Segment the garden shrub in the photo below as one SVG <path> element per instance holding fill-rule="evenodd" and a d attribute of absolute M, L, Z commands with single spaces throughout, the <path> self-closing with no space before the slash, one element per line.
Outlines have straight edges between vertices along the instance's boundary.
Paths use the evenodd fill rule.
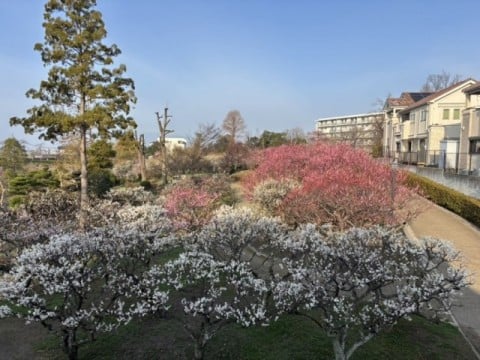
<path fill-rule="evenodd" d="M 42 168 L 44 169 L 29 172 L 25 174 L 16 176 L 10 179 L 8 184 L 9 206 L 14 208 L 25 202 L 25 196 L 34 191 L 45 191 L 49 189 L 59 188 L 59 181 L 51 171 L 47 168 Z"/>
<path fill-rule="evenodd" d="M 98 197 L 102 197 L 113 187 L 118 184 L 118 180 L 112 172 L 108 169 L 99 169 L 95 168 L 90 170 L 88 174 L 89 190 L 90 193 Z"/>
<path fill-rule="evenodd" d="M 426 178 L 412 173 L 408 173 L 406 184 L 411 187 L 418 187 L 422 195 L 438 205 L 443 207 L 453 212 L 477 226 L 480 226 L 480 201 Z"/>

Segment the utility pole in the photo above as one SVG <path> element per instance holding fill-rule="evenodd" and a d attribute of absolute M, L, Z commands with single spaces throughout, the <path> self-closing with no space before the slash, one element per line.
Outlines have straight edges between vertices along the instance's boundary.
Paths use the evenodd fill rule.
<path fill-rule="evenodd" d="M 157 112 L 156 113 L 157 121 L 159 126 L 160 134 L 160 146 L 162 157 L 162 184 L 165 185 L 168 183 L 168 161 L 167 157 L 168 155 L 166 145 L 166 135 L 174 131 L 167 128 L 171 120 L 171 115 L 168 115 L 168 109 L 167 105 L 164 109 L 164 113 L 165 114 L 161 115 Z"/>
<path fill-rule="evenodd" d="M 134 138 L 135 137 L 137 153 L 140 171 L 141 182 L 142 181 L 146 181 L 147 179 L 146 171 L 145 158 L 145 147 L 144 134 L 141 134 L 138 138 L 135 130 Z"/>

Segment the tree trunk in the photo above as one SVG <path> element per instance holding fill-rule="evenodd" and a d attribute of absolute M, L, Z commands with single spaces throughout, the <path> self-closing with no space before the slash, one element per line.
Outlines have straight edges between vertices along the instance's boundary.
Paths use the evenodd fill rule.
<path fill-rule="evenodd" d="M 135 131 L 135 136 L 137 155 L 139 166 L 140 174 L 140 178 L 142 182 L 147 180 L 146 170 L 145 157 L 145 148 L 144 137 L 143 133 L 138 139 Z"/>
<path fill-rule="evenodd" d="M 1 180 L 0 181 L 0 207 L 4 206 L 3 205 L 4 200 L 5 188 Z"/>
<path fill-rule="evenodd" d="M 204 355 L 204 347 L 202 339 L 196 339 L 194 346 L 194 359 L 197 360 L 202 360 Z"/>
<path fill-rule="evenodd" d="M 69 360 L 77 360 L 78 358 L 78 346 L 76 343 L 76 330 L 72 329 L 71 329 L 64 331 L 63 340 L 64 351 L 67 355 Z"/>
<path fill-rule="evenodd" d="M 347 360 L 347 357 L 345 353 L 344 349 L 341 344 L 338 338 L 333 338 L 332 340 L 335 356 L 335 360 Z"/>
<path fill-rule="evenodd" d="M 162 139 L 163 139 L 161 151 L 162 153 L 162 183 L 163 185 L 167 185 L 168 183 L 168 161 L 167 157 L 168 155 L 166 146 L 165 141 L 165 135 L 162 135 Z"/>
<path fill-rule="evenodd" d="M 83 230 L 86 228 L 87 222 L 88 195 L 88 183 L 87 160 L 87 150 L 86 133 L 86 129 L 82 128 L 80 131 L 81 140 L 80 138 L 80 151 L 81 173 L 80 181 L 81 183 L 80 206 L 80 229 Z"/>
<path fill-rule="evenodd" d="M 141 181 L 145 181 L 147 180 L 146 171 L 145 160 L 145 156 L 142 152 L 142 150 L 139 150 L 138 154 L 138 158 L 140 171 Z"/>

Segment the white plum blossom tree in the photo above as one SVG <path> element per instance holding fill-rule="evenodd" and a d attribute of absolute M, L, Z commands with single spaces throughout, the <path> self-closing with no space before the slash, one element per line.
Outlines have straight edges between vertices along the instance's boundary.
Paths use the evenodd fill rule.
<path fill-rule="evenodd" d="M 194 359 L 203 359 L 205 346 L 212 337 L 225 325 L 233 321 L 247 327 L 267 321 L 266 312 L 265 296 L 269 289 L 267 282 L 254 276 L 248 264 L 234 260 L 228 261 L 219 261 L 206 252 L 189 251 L 181 254 L 179 258 L 166 263 L 163 269 L 165 277 L 165 283 L 178 293 L 178 301 L 173 304 L 173 315 L 182 322 L 184 328 L 194 343 Z"/>
<path fill-rule="evenodd" d="M 108 192 L 105 199 L 99 200 L 93 205 L 88 208 L 89 222 L 89 228 L 92 229 L 106 227 L 114 227 L 120 231 L 123 229 L 127 231 L 134 229 L 152 237 L 173 232 L 173 226 L 167 216 L 164 207 L 155 202 L 155 198 L 153 194 L 137 187 L 138 188 L 115 188 Z"/>
<path fill-rule="evenodd" d="M 433 239 L 425 239 L 418 243 L 410 242 L 404 235 L 378 227 L 367 230 L 355 228 L 343 233 L 335 233 L 327 229 L 319 229 L 310 224 L 301 227 L 291 233 L 288 238 L 282 239 L 273 244 L 278 254 L 283 254 L 282 262 L 288 270 L 289 275 L 279 278 L 273 290 L 274 301 L 279 311 L 295 313 L 307 317 L 324 330 L 331 339 L 336 359 L 349 359 L 356 350 L 385 328 L 392 326 L 400 319 L 427 310 L 430 316 L 435 316 L 441 312 L 449 311 L 451 295 L 467 285 L 467 273 L 457 264 L 458 254 L 447 243 Z"/>
<path fill-rule="evenodd" d="M 12 316 L 19 305 L 27 312 L 22 314 L 29 321 L 39 321 L 62 337 L 64 349 L 70 359 L 77 359 L 79 346 L 85 341 L 94 339 L 98 332 L 111 330 L 135 317 L 168 310 L 172 317 L 180 321 L 193 342 L 195 359 L 202 359 L 208 342 L 227 323 L 236 322 L 244 326 L 267 324 L 275 316 L 283 312 L 293 313 L 309 318 L 331 338 L 336 359 L 349 359 L 356 350 L 384 329 L 393 325 L 400 319 L 419 312 L 433 317 L 450 309 L 452 295 L 468 284 L 468 276 L 458 262 L 459 256 L 448 244 L 432 238 L 413 243 L 397 232 L 379 227 L 367 229 L 353 228 L 345 232 L 334 232 L 331 227 L 317 227 L 309 223 L 290 230 L 277 219 L 264 217 L 247 208 L 221 207 L 206 226 L 186 235 L 175 235 L 162 207 L 155 204 L 148 194 L 137 189 L 131 192 L 115 194 L 94 206 L 89 213 L 96 221 L 89 221 L 91 228 L 82 233 L 60 231 L 58 235 L 46 234 L 46 240 L 23 250 L 12 269 L 0 282 L 0 297 L 13 306 L 0 306 L 0 317 Z M 172 247 L 180 248 L 182 253 L 173 259 L 161 256 Z"/>
<path fill-rule="evenodd" d="M 270 278 L 260 278 L 252 266 L 246 248 L 255 244 L 267 241 L 266 237 L 279 237 L 286 230 L 277 220 L 260 217 L 248 209 L 240 208 L 222 207 L 210 222 L 199 230 L 186 236 L 182 242 L 184 250 L 177 258 L 162 264 L 154 266 L 144 275 L 145 291 L 142 295 L 144 312 L 155 308 L 156 291 L 167 285 L 171 294 L 169 302 L 171 316 L 181 322 L 186 332 L 193 341 L 195 359 L 202 359 L 208 341 L 226 324 L 234 322 L 246 327 L 261 323 L 268 323 L 270 317 L 267 310 L 267 301 L 270 290 Z"/>
<path fill-rule="evenodd" d="M 235 208 L 227 206 L 223 206 L 217 210 L 214 216 L 208 224 L 198 231 L 190 235 L 187 239 L 186 243 L 200 249 L 213 255 L 218 259 L 230 259 L 240 261 L 247 261 L 251 252 L 257 252 L 265 244 L 275 241 L 279 241 L 285 237 L 287 233 L 287 228 L 276 218 L 262 216 L 250 208 L 244 207 Z"/>
<path fill-rule="evenodd" d="M 110 189 L 105 196 L 106 199 L 122 204 L 128 204 L 136 206 L 146 204 L 152 203 L 155 201 L 155 197 L 153 193 L 149 191 L 147 191 L 142 187 L 139 186 L 135 187 L 117 187 Z"/>
<path fill-rule="evenodd" d="M 11 270 L 0 282 L 0 297 L 15 305 L 10 310 L 4 307 L 0 311 L 1 316 L 10 316 L 16 306 L 26 310 L 17 314 L 26 318 L 27 322 L 38 321 L 62 338 L 64 351 L 70 360 L 77 359 L 79 346 L 88 341 L 94 340 L 98 332 L 109 331 L 130 320 L 132 316 L 139 313 L 142 307 L 140 303 L 135 301 L 135 297 L 144 291 L 140 278 L 143 269 L 149 265 L 153 256 L 169 245 L 169 237 L 154 240 L 135 229 L 128 231 L 110 228 L 108 229 L 97 229 L 84 233 L 75 233 L 55 235 L 48 242 L 34 245 L 24 250 L 16 260 L 15 266 Z M 157 310 L 165 305 L 169 295 L 165 292 L 157 292 L 155 305 Z"/>
<path fill-rule="evenodd" d="M 257 204 L 265 211 L 269 214 L 274 214 L 282 204 L 290 192 L 296 188 L 300 188 L 301 184 L 293 179 L 290 179 L 268 179 L 255 186 L 252 198 L 253 202 Z"/>
<path fill-rule="evenodd" d="M 0 272 L 6 271 L 12 266 L 12 262 L 22 249 L 33 244 L 47 241 L 50 236 L 59 232 L 65 227 L 65 223 L 61 221 L 53 221 L 52 219 L 38 218 L 26 212 L 15 211 L 8 209 L 0 209 Z"/>

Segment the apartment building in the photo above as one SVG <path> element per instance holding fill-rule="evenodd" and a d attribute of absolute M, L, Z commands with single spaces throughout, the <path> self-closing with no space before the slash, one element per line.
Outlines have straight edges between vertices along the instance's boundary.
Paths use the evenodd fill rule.
<path fill-rule="evenodd" d="M 401 117 L 399 116 L 399 112 L 428 96 L 432 94 L 431 92 L 403 92 L 399 98 L 388 97 L 383 108 L 385 114 L 384 137 L 383 141 L 384 149 L 384 156 L 397 159 L 401 152 Z"/>
<path fill-rule="evenodd" d="M 480 82 L 476 82 L 476 83 L 464 89 L 463 91 L 465 95 L 465 108 L 462 113 L 462 117 L 460 131 L 459 160 L 458 169 L 467 169 L 469 173 L 475 173 L 476 175 L 480 175 Z"/>
<path fill-rule="evenodd" d="M 356 147 L 364 149 L 369 152 L 372 152 L 376 146 L 381 145 L 383 133 L 384 112 L 374 112 L 368 113 L 333 117 L 321 118 L 316 121 L 316 131 L 318 135 L 326 139 L 337 142 L 344 142 Z"/>
<path fill-rule="evenodd" d="M 449 167 L 456 160 L 459 148 L 462 113 L 466 107 L 464 90 L 477 83 L 472 79 L 467 79 L 434 93 L 415 93 L 411 100 L 405 95 L 403 101 L 392 101 L 386 104 L 385 111 L 387 121 L 384 134 L 385 148 L 390 152 L 384 155 L 392 157 L 392 152 L 398 161 L 411 163 L 422 164 L 430 166 Z M 412 100 L 417 100 L 407 105 Z"/>

